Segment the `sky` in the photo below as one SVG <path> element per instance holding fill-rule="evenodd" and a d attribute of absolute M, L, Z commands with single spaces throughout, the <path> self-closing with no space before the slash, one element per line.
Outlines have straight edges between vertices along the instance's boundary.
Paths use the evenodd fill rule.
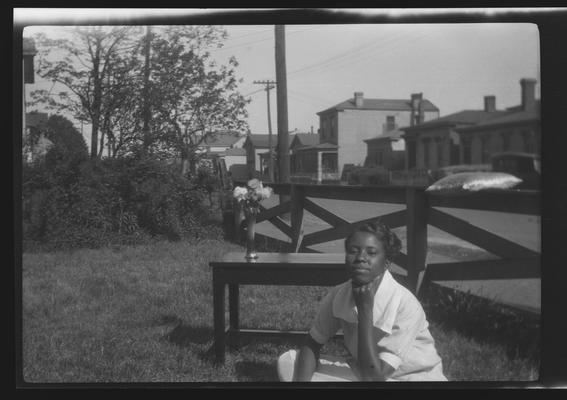
<path fill-rule="evenodd" d="M 364 92 L 364 98 L 409 99 L 412 93 L 420 93 L 438 107 L 442 116 L 467 109 L 482 109 L 484 96 L 491 95 L 496 96 L 496 107 L 502 109 L 520 104 L 520 78 L 533 78 L 537 80 L 536 97 L 540 98 L 540 61 L 538 28 L 535 24 L 521 23 L 481 23 L 477 24 L 405 24 L 285 25 L 285 44 L 287 77 L 288 129 L 302 132 L 317 131 L 319 122 L 316 113 L 353 97 L 354 92 Z M 225 63 L 231 55 L 238 60 L 237 76 L 243 79 L 239 91 L 251 100 L 248 109 L 250 131 L 256 134 L 268 134 L 267 100 L 264 86 L 253 81 L 276 80 L 274 25 L 223 25 L 229 35 L 223 48 L 212 51 L 212 56 L 220 63 Z M 42 17 L 35 19 L 34 27 L 24 29 L 24 38 L 40 30 L 50 36 L 57 36 L 61 26 L 41 26 Z M 272 89 L 270 93 L 272 130 L 277 133 L 276 94 Z M 27 85 L 27 92 L 39 88 L 51 87 L 51 83 L 38 80 L 35 85 Z M 86 141 L 90 144 L 89 132 L 85 131 Z"/>

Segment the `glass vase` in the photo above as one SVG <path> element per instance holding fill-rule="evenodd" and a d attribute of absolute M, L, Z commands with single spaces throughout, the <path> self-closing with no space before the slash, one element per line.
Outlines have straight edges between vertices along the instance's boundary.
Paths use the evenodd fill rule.
<path fill-rule="evenodd" d="M 250 261 L 258 258 L 255 247 L 255 232 L 256 218 L 256 214 L 252 212 L 246 212 L 246 219 L 247 223 L 246 230 L 246 253 L 245 258 Z"/>

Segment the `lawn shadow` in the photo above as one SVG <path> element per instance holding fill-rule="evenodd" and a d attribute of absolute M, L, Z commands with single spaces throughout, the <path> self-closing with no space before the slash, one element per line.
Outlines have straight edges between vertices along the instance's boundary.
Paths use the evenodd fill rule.
<path fill-rule="evenodd" d="M 250 382 L 279 382 L 275 360 L 273 363 L 262 361 L 251 361 L 245 360 L 243 361 L 239 361 L 235 363 L 235 371 L 239 381 Z"/>
<path fill-rule="evenodd" d="M 539 316 L 525 311 L 509 307 L 475 295 L 435 285 L 431 285 L 421 300 L 429 320 L 438 324 L 445 329 L 450 329 L 464 336 L 481 342 L 494 343 L 503 346 L 510 356 L 518 356 L 539 363 L 540 337 L 540 321 Z"/>
<path fill-rule="evenodd" d="M 213 328 L 202 326 L 196 327 L 185 324 L 183 321 L 179 321 L 174 328 L 165 335 L 166 340 L 171 343 L 181 347 L 187 347 L 193 344 L 208 344 L 213 338 Z"/>

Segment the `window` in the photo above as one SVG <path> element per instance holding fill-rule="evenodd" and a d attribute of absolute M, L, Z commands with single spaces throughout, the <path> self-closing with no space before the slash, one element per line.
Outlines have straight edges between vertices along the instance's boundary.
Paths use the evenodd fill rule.
<path fill-rule="evenodd" d="M 525 152 L 529 153 L 533 153 L 535 152 L 534 137 L 533 132 L 528 130 L 524 130 L 521 134 L 522 135 L 523 147 Z"/>
<path fill-rule="evenodd" d="M 443 151 L 443 144 L 444 142 L 442 138 L 436 138 L 435 143 L 436 141 L 437 163 L 437 167 L 439 167 L 443 166 L 443 160 L 444 156 Z"/>
<path fill-rule="evenodd" d="M 423 138 L 424 159 L 424 168 L 428 168 L 429 166 L 430 161 L 429 146 L 430 140 L 429 138 L 425 138 L 424 140 Z"/>
<path fill-rule="evenodd" d="M 387 116 L 386 119 L 386 131 L 390 131 L 396 129 L 395 116 Z"/>
<path fill-rule="evenodd" d="M 469 138 L 463 138 L 461 142 L 462 143 L 463 155 L 463 164 L 471 164 L 471 139 Z"/>
<path fill-rule="evenodd" d="M 377 153 L 376 164 L 377 166 L 381 166 L 383 163 L 383 149 L 378 149 Z"/>
<path fill-rule="evenodd" d="M 484 135 L 480 137 L 481 141 L 481 163 L 490 163 L 490 150 L 489 146 L 490 142 L 490 136 L 488 135 Z"/>
<path fill-rule="evenodd" d="M 512 133 L 510 132 L 505 132 L 501 134 L 502 140 L 502 151 L 509 151 L 510 149 L 511 137 Z"/>
<path fill-rule="evenodd" d="M 329 138 L 332 138 L 334 136 L 335 126 L 335 119 L 336 118 L 332 117 L 330 119 L 330 125 Z"/>
<path fill-rule="evenodd" d="M 407 142 L 407 146 L 408 150 L 407 154 L 408 160 L 408 169 L 413 169 L 416 165 L 416 144 L 415 140 L 408 140 Z"/>

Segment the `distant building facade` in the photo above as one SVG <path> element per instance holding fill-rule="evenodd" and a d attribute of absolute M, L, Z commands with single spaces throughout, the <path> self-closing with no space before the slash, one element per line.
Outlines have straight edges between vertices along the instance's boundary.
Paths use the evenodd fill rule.
<path fill-rule="evenodd" d="M 540 132 L 539 115 L 539 102 L 535 100 L 535 79 L 522 79 L 520 83 L 522 92 L 522 105 L 501 110 L 496 109 L 496 96 L 484 96 L 484 110 L 465 110 L 413 126 L 401 127 L 406 142 L 405 167 L 407 171 L 427 171 L 460 164 L 490 164 L 492 154 L 504 151 L 517 151 L 539 153 Z"/>
<path fill-rule="evenodd" d="M 261 177 L 266 174 L 266 170 L 268 166 L 266 157 L 261 155 L 269 151 L 269 134 L 247 134 L 243 146 L 246 152 L 246 162 L 249 178 L 256 177 Z M 272 134 L 272 148 L 274 153 L 277 140 L 277 136 Z"/>
<path fill-rule="evenodd" d="M 479 123 L 505 114 L 505 111 L 496 110 L 496 100 L 494 96 L 484 96 L 484 110 L 465 110 L 417 125 L 401 128 L 406 143 L 405 168 L 409 170 L 426 170 L 440 168 L 461 163 L 461 149 L 460 136 L 457 132 L 458 128 L 473 126 Z"/>
<path fill-rule="evenodd" d="M 44 156 L 53 144 L 45 135 L 45 131 L 49 117 L 48 113 L 32 112 L 26 114 L 25 123 L 25 132 L 22 143 L 22 156 L 24 162 L 32 162 L 39 159 Z"/>
<path fill-rule="evenodd" d="M 402 136 L 403 132 L 397 129 L 370 139 L 363 140 L 367 145 L 367 154 L 364 166 L 374 166 L 383 168 L 387 170 L 399 170 L 404 168 L 405 154 L 405 141 Z"/>
<path fill-rule="evenodd" d="M 410 99 L 365 99 L 362 92 L 355 92 L 354 97 L 318 113 L 320 123 L 319 134 L 319 144 L 329 143 L 337 146 L 337 173 L 341 174 L 344 164 L 362 165 L 366 161 L 367 151 L 365 140 L 375 138 L 397 129 L 401 126 L 412 125 L 439 118 L 439 109 L 427 99 L 423 99 L 422 94 L 412 94 Z"/>
<path fill-rule="evenodd" d="M 456 130 L 460 137 L 461 146 L 460 151 L 460 159 L 462 164 L 474 164 L 490 162 L 491 156 L 496 153 L 505 152 L 519 152 L 537 154 L 541 153 L 540 101 L 535 99 L 535 91 L 536 79 L 520 79 L 521 91 L 521 104 L 507 109 L 505 113 L 471 126 L 461 127 Z"/>
<path fill-rule="evenodd" d="M 34 40 L 30 38 L 23 38 L 22 49 L 22 138 L 24 146 L 22 155 L 25 161 L 30 161 L 31 157 L 31 149 L 26 149 L 26 143 L 30 144 L 30 139 L 28 135 L 28 124 L 26 120 L 27 115 L 26 106 L 26 84 L 32 84 L 35 82 L 34 75 L 35 75 L 34 68 L 34 57 L 37 53 Z"/>

